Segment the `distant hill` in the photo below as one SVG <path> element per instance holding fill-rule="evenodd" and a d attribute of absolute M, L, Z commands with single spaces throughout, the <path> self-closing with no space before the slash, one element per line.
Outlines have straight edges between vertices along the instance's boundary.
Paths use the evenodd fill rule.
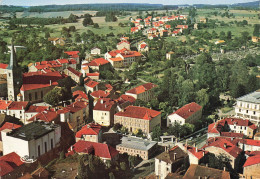
<path fill-rule="evenodd" d="M 255 1 L 253 2 L 240 3 L 232 4 L 231 7 L 248 7 L 259 8 L 259 3 L 260 1 Z"/>

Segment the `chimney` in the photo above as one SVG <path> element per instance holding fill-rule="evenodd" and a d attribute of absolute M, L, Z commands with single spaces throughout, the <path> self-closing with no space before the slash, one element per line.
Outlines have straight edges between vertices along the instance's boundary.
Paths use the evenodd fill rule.
<path fill-rule="evenodd" d="M 227 144 L 225 143 L 224 142 L 224 147 L 227 148 Z"/>
<path fill-rule="evenodd" d="M 7 99 L 6 101 L 6 105 L 8 103 Z"/>
<path fill-rule="evenodd" d="M 196 146 L 195 150 L 196 148 L 196 154 L 198 152 L 198 148 Z"/>
<path fill-rule="evenodd" d="M 22 110 L 24 110 L 24 106 L 22 106 Z"/>
<path fill-rule="evenodd" d="M 103 99 L 101 99 L 101 104 L 103 104 Z"/>
<path fill-rule="evenodd" d="M 107 108 L 107 104 L 105 104 L 105 108 Z"/>
<path fill-rule="evenodd" d="M 208 167 L 208 163 L 206 163 L 206 167 Z"/>
<path fill-rule="evenodd" d="M 226 171 L 226 167 L 225 166 L 223 170 Z"/>
<path fill-rule="evenodd" d="M 73 102 L 73 107 L 74 109 L 75 105 Z"/>
<path fill-rule="evenodd" d="M 205 151 L 203 151 L 203 157 L 205 155 Z"/>
<path fill-rule="evenodd" d="M 52 85 L 52 81 L 50 79 L 50 87 Z"/>
<path fill-rule="evenodd" d="M 174 153 L 174 160 L 176 160 L 176 155 L 178 154 Z"/>
<path fill-rule="evenodd" d="M 165 146 L 165 152 L 169 151 L 167 150 L 167 146 Z"/>

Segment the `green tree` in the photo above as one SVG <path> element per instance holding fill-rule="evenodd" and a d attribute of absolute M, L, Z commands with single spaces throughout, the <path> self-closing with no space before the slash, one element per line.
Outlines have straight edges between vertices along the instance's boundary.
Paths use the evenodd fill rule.
<path fill-rule="evenodd" d="M 94 23 L 94 27 L 93 25 L 94 28 L 99 28 L 99 24 L 98 23 Z"/>
<path fill-rule="evenodd" d="M 254 28 L 253 35 L 254 36 L 260 37 L 260 24 L 254 24 Z"/>
<path fill-rule="evenodd" d="M 202 106 L 203 107 L 207 106 L 209 102 L 209 96 L 207 92 L 207 89 L 202 89 L 196 92 L 196 102 Z"/>
<path fill-rule="evenodd" d="M 57 105 L 60 101 L 60 90 L 59 88 L 55 88 L 53 89 L 46 94 L 43 99 L 45 103 L 46 102 L 48 104 L 49 104 L 53 106 Z"/>
<path fill-rule="evenodd" d="M 153 140 L 159 141 L 160 139 L 161 133 L 162 135 L 161 127 L 159 126 L 155 126 L 152 131 L 152 137 L 151 135 L 152 139 Z"/>
<path fill-rule="evenodd" d="M 121 170 L 125 171 L 126 169 L 126 163 L 124 162 L 120 162 L 120 166 Z"/>

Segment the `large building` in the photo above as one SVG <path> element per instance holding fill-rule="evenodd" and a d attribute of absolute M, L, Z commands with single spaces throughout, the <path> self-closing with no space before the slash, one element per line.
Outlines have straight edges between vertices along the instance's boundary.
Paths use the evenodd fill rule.
<path fill-rule="evenodd" d="M 236 116 L 244 119 L 248 119 L 258 125 L 260 124 L 260 91 L 255 91 L 255 92 L 248 94 L 239 98 L 237 98 L 237 104 L 236 102 L 235 110 Z"/>
<path fill-rule="evenodd" d="M 155 99 L 154 90 L 155 86 L 156 87 L 158 86 L 152 83 L 146 83 L 142 85 L 141 85 L 127 91 L 126 92 L 125 94 L 131 96 L 132 96 L 136 99 L 137 99 L 147 102 L 151 100 L 151 99 Z"/>
<path fill-rule="evenodd" d="M 18 128 L 11 131 L 8 129 L 1 131 L 2 140 L 3 144 L 3 153 L 4 155 L 8 154 L 12 152 L 16 152 L 20 157 L 24 157 L 27 156 L 31 159 L 37 159 L 37 158 L 51 150 L 60 145 L 61 132 L 61 128 L 59 125 L 50 123 L 38 122 L 33 122 L 31 123 Z"/>
<path fill-rule="evenodd" d="M 76 141 L 82 140 L 87 141 L 101 143 L 102 141 L 102 132 L 101 125 L 93 123 L 90 123 L 86 125 L 81 128 L 81 130 L 79 130 L 76 134 Z"/>
<path fill-rule="evenodd" d="M 173 125 L 175 124 L 173 123 L 178 123 L 181 125 L 185 124 L 186 123 L 195 123 L 196 121 L 201 119 L 202 115 L 202 107 L 196 103 L 194 102 L 187 104 L 168 116 L 167 119 L 167 127 Z"/>
<path fill-rule="evenodd" d="M 116 123 L 120 123 L 121 124 L 128 129 L 129 132 L 132 133 L 138 130 L 139 129 L 141 129 L 143 133 L 145 133 L 147 136 L 151 131 L 152 133 L 153 128 L 157 126 L 161 126 L 161 112 L 153 110 L 148 108 L 135 106 L 129 106 L 124 109 L 124 110 L 119 112 L 115 114 L 114 122 Z"/>
<path fill-rule="evenodd" d="M 117 144 L 116 148 L 121 154 L 126 153 L 129 155 L 134 156 L 138 156 L 142 158 L 143 160 L 147 160 L 153 155 L 156 150 L 155 149 L 157 145 L 157 142 L 153 141 L 145 140 L 137 138 L 131 137 L 124 137 L 120 140 L 122 140 L 121 144 Z"/>
<path fill-rule="evenodd" d="M 260 178 L 260 171 L 259 173 L 260 166 L 260 154 L 256 155 L 249 156 L 243 166 L 243 174 L 245 179 L 253 179 L 251 178 L 255 179 Z"/>

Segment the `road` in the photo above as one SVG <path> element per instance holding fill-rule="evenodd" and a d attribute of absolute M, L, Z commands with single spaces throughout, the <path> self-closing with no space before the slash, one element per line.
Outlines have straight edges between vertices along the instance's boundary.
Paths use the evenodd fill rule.
<path fill-rule="evenodd" d="M 151 159 L 142 161 L 142 162 L 135 167 L 134 173 L 135 177 L 134 175 L 133 179 L 139 179 L 141 177 L 147 176 L 154 172 L 155 166 L 155 159 L 153 158 Z"/>

